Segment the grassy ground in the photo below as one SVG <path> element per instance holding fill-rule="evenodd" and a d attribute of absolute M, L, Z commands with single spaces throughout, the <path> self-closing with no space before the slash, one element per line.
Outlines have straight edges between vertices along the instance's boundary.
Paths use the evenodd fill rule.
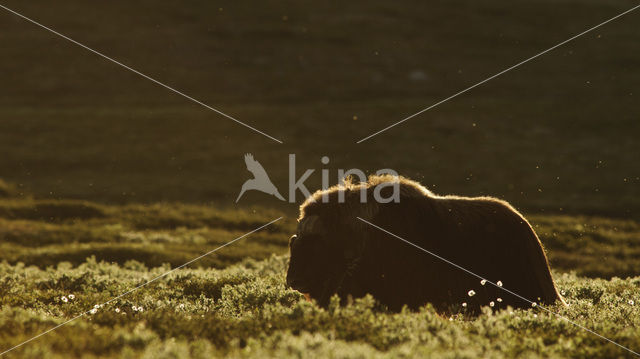
<path fill-rule="evenodd" d="M 461 315 L 450 318 L 439 317 L 429 306 L 418 312 L 389 313 L 369 298 L 345 308 L 318 309 L 284 286 L 288 235 L 293 231 L 295 223 L 290 216 L 264 230 L 243 239 L 153 283 L 12 352 L 8 357 L 101 357 L 114 358 L 138 356 L 148 358 L 203 357 L 226 355 L 233 357 L 417 357 L 433 355 L 440 357 L 545 357 L 596 358 L 629 357 L 629 353 L 566 322 L 537 309 L 514 312 L 507 308 L 472 319 Z M 6 198 L 0 201 L 0 349 L 4 350 L 147 281 L 160 274 L 282 215 L 275 211 L 218 210 L 211 207 L 165 203 L 152 205 L 107 205 L 71 200 L 64 201 Z M 634 350 L 640 348 L 640 271 L 640 253 L 636 244 L 640 231 L 640 222 L 582 216 L 538 216 L 530 217 L 548 250 L 558 284 L 571 306 L 551 309 Z"/>
<path fill-rule="evenodd" d="M 183 270 L 145 288 L 100 308 L 96 312 L 65 326 L 18 349 L 10 357 L 36 358 L 103 357 L 114 358 L 138 356 L 146 358 L 209 358 L 220 354 L 235 357 L 335 357 L 348 358 L 436 356 L 450 358 L 501 357 L 541 357 L 598 358 L 631 357 L 629 353 L 583 330 L 540 310 L 515 311 L 505 308 L 493 314 L 489 311 L 475 319 L 459 315 L 449 318 L 438 316 L 429 306 L 418 312 L 389 313 L 377 307 L 371 298 L 359 301 L 354 305 L 342 308 L 335 306 L 323 310 L 307 302 L 297 293 L 284 288 L 285 257 L 275 256 L 262 261 L 247 260 L 223 270 L 191 269 Z M 131 261 L 122 266 L 90 260 L 77 267 L 62 263 L 44 270 L 36 267 L 0 265 L 3 275 L 0 285 L 3 291 L 0 325 L 0 341 L 3 349 L 30 337 L 166 271 L 168 267 L 148 268 L 138 261 Z M 639 278 L 596 280 L 566 274 L 556 276 L 560 287 L 571 305 L 567 308 L 551 307 L 550 309 L 623 345 L 637 350 L 640 345 L 640 313 Z"/>

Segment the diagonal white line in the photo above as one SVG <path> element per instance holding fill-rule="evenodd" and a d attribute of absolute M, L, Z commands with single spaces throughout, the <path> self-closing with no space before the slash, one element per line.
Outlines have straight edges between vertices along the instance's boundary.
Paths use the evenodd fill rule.
<path fill-rule="evenodd" d="M 426 108 L 423 109 L 401 120 L 357 141 L 357 144 L 361 143 L 404 122 L 456 97 L 469 91 L 474 88 L 483 84 L 501 75 L 526 63 L 561 46 L 583 35 L 633 11 L 640 7 L 640 4 L 607 20 L 584 31 L 570 38 L 547 49 L 514 65 L 479 82 Z"/>
<path fill-rule="evenodd" d="M 284 217 L 280 217 L 236 238 L 212 250 L 189 261 L 156 277 L 105 302 L 97 306 L 102 307 L 137 290 L 157 280 L 166 276 L 171 273 L 188 265 L 237 241 L 266 227 L 282 219 Z M 0 353 L 0 357 L 21 346 L 30 342 L 42 336 L 84 316 L 92 311 L 88 310 L 66 321 L 35 336 Z"/>
<path fill-rule="evenodd" d="M 634 351 L 583 326 L 561 315 L 546 308 L 541 305 L 507 289 L 465 268 L 415 244 L 399 236 L 360 217 L 356 218 L 363 222 L 364 222 L 373 227 L 404 242 L 449 264 L 469 274 L 487 282 L 498 288 L 515 296 L 531 304 L 570 323 L 615 345 L 639 357 L 640 357 L 640 353 Z"/>
<path fill-rule="evenodd" d="M 9 12 L 48 31 L 73 43 L 93 53 L 118 65 L 136 74 L 161 86 L 202 106 L 223 116 L 239 124 L 273 140 L 281 144 L 284 142 L 271 136 L 241 121 L 194 98 L 149 76 L 134 69 L 112 58 L 77 41 L 54 30 L 36 21 L 0 4 L 0 7 Z"/>

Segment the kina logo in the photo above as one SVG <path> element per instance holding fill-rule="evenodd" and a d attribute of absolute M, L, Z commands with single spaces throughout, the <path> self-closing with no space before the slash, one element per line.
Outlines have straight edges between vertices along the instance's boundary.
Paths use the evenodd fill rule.
<path fill-rule="evenodd" d="M 257 190 L 272 195 L 285 202 L 285 198 L 279 193 L 277 188 L 271 181 L 268 175 L 262 165 L 258 161 L 254 159 L 252 154 L 248 153 L 244 157 L 248 171 L 253 174 L 254 178 L 245 181 L 237 198 L 236 203 L 238 202 L 244 193 L 248 190 Z"/>

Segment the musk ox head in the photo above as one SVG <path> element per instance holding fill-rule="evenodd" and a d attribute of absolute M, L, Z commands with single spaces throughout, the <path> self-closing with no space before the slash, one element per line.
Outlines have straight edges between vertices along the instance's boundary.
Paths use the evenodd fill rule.
<path fill-rule="evenodd" d="M 370 218 L 377 209 L 377 203 L 371 198 L 372 194 L 367 183 L 355 183 L 348 179 L 343 183 L 323 191 L 317 191 L 301 205 L 296 233 L 289 240 L 290 258 L 286 282 L 288 286 L 304 294 L 307 299 L 313 298 L 320 306 L 327 306 L 333 294 L 339 294 L 344 303 L 348 295 L 354 294 L 353 275 L 359 265 L 365 249 L 366 227 L 356 217 Z M 363 188 L 369 199 L 367 203 L 361 203 L 361 195 Z M 397 180 L 399 177 L 385 176 L 378 176 L 377 179 Z"/>
<path fill-rule="evenodd" d="M 315 298 L 320 305 L 326 305 L 333 294 L 339 291 L 350 268 L 356 259 L 357 251 L 344 240 L 344 235 L 349 233 L 349 230 L 335 231 L 335 226 L 330 227 L 317 215 L 310 215 L 300 219 L 296 233 L 290 238 L 289 245 L 291 255 L 286 280 L 288 286 L 304 294 L 308 298 Z"/>

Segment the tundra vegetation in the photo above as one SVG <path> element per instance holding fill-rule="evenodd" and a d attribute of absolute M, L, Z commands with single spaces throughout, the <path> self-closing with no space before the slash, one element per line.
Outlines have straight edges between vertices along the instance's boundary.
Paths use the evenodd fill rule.
<path fill-rule="evenodd" d="M 515 310 L 487 303 L 482 314 L 474 318 L 463 313 L 442 317 L 429 304 L 416 311 L 390 312 L 369 296 L 341 308 L 336 299 L 325 309 L 306 301 L 301 294 L 285 288 L 288 237 L 295 229 L 295 221 L 289 217 L 111 303 L 99 308 L 94 307 L 281 215 L 271 210 L 221 210 L 206 206 L 163 203 L 152 205 L 107 205 L 75 200 L 46 200 L 9 196 L 0 201 L 0 349 L 5 350 L 85 311 L 96 310 L 7 354 L 8 358 L 138 357 L 149 358 L 210 358 L 213 354 L 234 357 L 332 357 L 351 358 L 420 357 L 544 357 L 597 358 L 630 357 L 630 353 L 538 308 Z M 529 217 L 547 249 L 557 284 L 570 307 L 553 306 L 548 309 L 632 349 L 640 349 L 640 277 L 634 275 L 640 266 L 640 253 L 634 242 L 640 235 L 640 222 L 587 216 L 537 216 Z M 469 290 L 482 291 L 480 283 Z"/>

